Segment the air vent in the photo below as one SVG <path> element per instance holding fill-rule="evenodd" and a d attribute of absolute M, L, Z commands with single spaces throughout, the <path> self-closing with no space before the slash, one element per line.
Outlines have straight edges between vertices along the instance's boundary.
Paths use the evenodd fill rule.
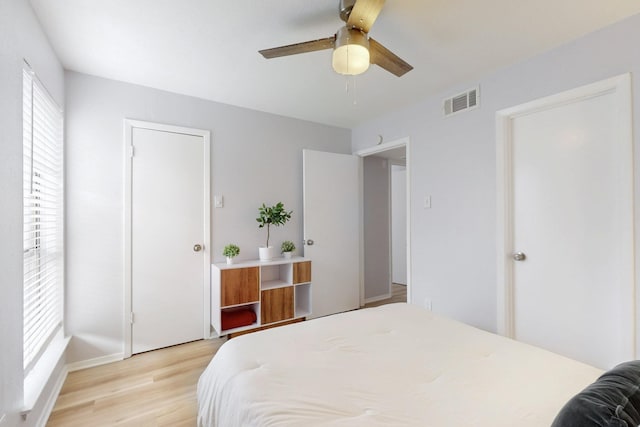
<path fill-rule="evenodd" d="M 464 111 L 478 107 L 479 103 L 479 88 L 473 88 L 463 93 L 444 100 L 444 112 L 445 116 L 452 115 Z"/>

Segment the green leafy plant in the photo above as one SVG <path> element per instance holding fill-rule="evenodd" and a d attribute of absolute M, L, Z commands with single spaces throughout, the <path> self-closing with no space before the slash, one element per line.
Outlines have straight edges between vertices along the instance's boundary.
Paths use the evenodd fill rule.
<path fill-rule="evenodd" d="M 273 206 L 267 206 L 263 203 L 261 207 L 259 207 L 259 217 L 256 219 L 259 224 L 259 228 L 267 227 L 267 234 L 266 247 L 269 247 L 270 231 L 270 225 L 277 226 L 283 225 L 291 219 L 292 211 L 287 212 L 284 208 L 283 202 L 279 202 Z"/>
<path fill-rule="evenodd" d="M 223 256 L 232 258 L 238 256 L 240 252 L 240 248 L 236 245 L 234 244 L 230 244 L 225 246 L 223 252 Z"/>
<path fill-rule="evenodd" d="M 281 253 L 288 252 L 293 252 L 296 248 L 293 242 L 291 241 L 284 241 L 281 246 Z"/>

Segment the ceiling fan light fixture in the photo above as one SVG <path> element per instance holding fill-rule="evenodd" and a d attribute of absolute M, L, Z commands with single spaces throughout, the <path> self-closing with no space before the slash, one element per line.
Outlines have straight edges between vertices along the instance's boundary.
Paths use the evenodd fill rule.
<path fill-rule="evenodd" d="M 332 61 L 333 68 L 337 73 L 345 75 L 357 75 L 363 73 L 368 69 L 370 64 L 369 43 L 367 35 L 360 30 L 346 27 L 342 27 L 337 31 L 336 38 Z"/>

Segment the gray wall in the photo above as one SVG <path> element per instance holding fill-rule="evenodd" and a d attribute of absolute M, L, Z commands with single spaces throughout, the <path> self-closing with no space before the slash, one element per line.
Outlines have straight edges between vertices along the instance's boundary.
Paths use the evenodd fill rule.
<path fill-rule="evenodd" d="M 66 72 L 67 146 L 67 330 L 73 337 L 67 359 L 72 362 L 117 354 L 123 352 L 124 246 L 124 158 L 123 119 L 128 118 L 209 130 L 212 134 L 211 170 L 212 194 L 224 195 L 224 209 L 212 209 L 212 255 L 215 261 L 223 261 L 222 250 L 225 244 L 236 243 L 241 247 L 240 259 L 258 258 L 257 249 L 266 239 L 265 229 L 258 229 L 256 219 L 258 206 L 263 202 L 271 204 L 281 200 L 287 209 L 293 210 L 293 219 L 286 225 L 272 230 L 272 240 L 278 247 L 283 240 L 302 241 L 302 148 L 343 153 L 350 153 L 351 131 L 254 111 L 72 72 Z"/>
<path fill-rule="evenodd" d="M 0 353 L 0 417 L 6 413 L 5 426 L 23 425 L 19 416 L 23 398 L 22 337 L 23 272 L 22 251 L 23 247 L 22 218 L 22 80 L 23 58 L 27 60 L 58 103 L 62 105 L 64 101 L 64 78 L 62 69 L 27 0 L 0 0 L 0 204 L 0 265 L 2 273 L 0 287 L 0 341 L 2 349 Z M 43 409 L 40 401 L 28 420 L 27 426 L 37 420 Z M 54 378 L 61 372 L 58 366 Z"/>
<path fill-rule="evenodd" d="M 412 283 L 412 303 L 423 305 L 425 298 L 433 299 L 433 310 L 491 331 L 496 331 L 496 154 L 495 112 L 501 109 L 628 72 L 633 72 L 633 96 L 636 103 L 640 102 L 640 52 L 636 46 L 640 36 L 640 14 L 528 60 L 500 70 L 491 75 L 453 87 L 418 104 L 362 125 L 353 130 L 353 151 L 375 145 L 379 133 L 388 141 L 410 136 L 411 144 Z M 442 99 L 456 94 L 480 83 L 481 105 L 479 109 L 446 118 L 442 115 Z M 635 132 L 635 162 L 637 166 L 640 153 L 640 132 Z M 432 209 L 423 209 L 422 204 L 426 195 L 432 195 Z M 640 175 L 636 167 L 636 198 L 640 201 Z M 636 108 L 634 114 L 635 130 L 640 123 L 640 109 Z M 640 231 L 640 222 L 636 210 L 636 230 Z"/>
<path fill-rule="evenodd" d="M 389 295 L 390 279 L 390 259 L 389 255 L 390 247 L 390 190 L 389 167 L 387 159 L 374 156 L 363 157 L 363 196 L 364 268 L 364 297 L 366 301 Z"/>

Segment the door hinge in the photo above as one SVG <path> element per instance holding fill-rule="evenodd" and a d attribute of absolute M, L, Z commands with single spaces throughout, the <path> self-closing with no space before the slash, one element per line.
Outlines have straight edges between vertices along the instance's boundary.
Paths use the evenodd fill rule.
<path fill-rule="evenodd" d="M 133 145 L 129 146 L 129 155 L 132 159 L 134 156 L 134 154 L 135 150 Z"/>
<path fill-rule="evenodd" d="M 132 311 L 130 314 L 130 323 L 133 324 L 134 322 L 134 314 Z"/>

